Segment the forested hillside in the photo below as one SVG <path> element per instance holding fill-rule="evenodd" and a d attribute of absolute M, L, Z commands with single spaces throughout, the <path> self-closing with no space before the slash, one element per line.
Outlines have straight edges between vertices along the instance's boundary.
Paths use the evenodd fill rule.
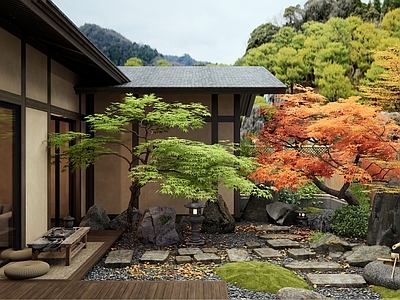
<path fill-rule="evenodd" d="M 165 55 L 165 56 L 149 46 L 150 45 L 140 44 L 131 41 L 112 29 L 106 29 L 94 24 L 85 24 L 79 28 L 83 34 L 107 56 L 111 61 L 117 65 L 124 65 L 129 58 L 135 57 L 141 60 L 143 65 L 156 65 L 158 61 L 164 59 L 168 61 L 173 65 L 181 65 L 192 66 L 200 63 L 193 59 L 187 54 L 180 57 L 171 55 Z"/>
<path fill-rule="evenodd" d="M 235 65 L 263 66 L 269 70 L 290 88 L 297 84 L 307 86 L 316 87 L 317 91 L 332 101 L 356 94 L 359 90 L 359 85 L 366 85 L 377 80 L 383 71 L 382 67 L 374 63 L 374 53 L 400 44 L 400 7 L 400 0 L 385 0 L 383 4 L 378 0 L 365 4 L 358 0 L 308 0 L 302 9 L 299 5 L 286 8 L 283 15 L 287 23 L 281 27 L 271 23 L 261 24 L 251 33 L 246 52 L 244 56 L 236 61 Z"/>

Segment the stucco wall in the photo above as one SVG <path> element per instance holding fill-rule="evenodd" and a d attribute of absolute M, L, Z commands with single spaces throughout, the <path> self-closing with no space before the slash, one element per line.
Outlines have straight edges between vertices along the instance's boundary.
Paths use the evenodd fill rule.
<path fill-rule="evenodd" d="M 26 66 L 26 93 L 27 97 L 41 102 L 47 103 L 47 57 L 35 49 L 27 45 L 26 50 L 27 61 Z"/>
<path fill-rule="evenodd" d="M 46 139 L 47 133 L 47 113 L 28 108 L 26 112 L 26 120 L 28 125 L 26 129 L 26 146 L 28 150 L 26 153 L 26 225 L 26 239 L 27 243 L 31 242 L 47 230 L 47 223 L 48 219 L 47 208 L 48 199 L 47 186 L 48 154 L 46 144 L 42 142 Z"/>
<path fill-rule="evenodd" d="M 79 112 L 79 95 L 75 94 L 74 87 L 78 82 L 78 76 L 74 73 L 53 60 L 51 62 L 51 99 L 52 105 L 71 111 L 75 112 Z"/>
<path fill-rule="evenodd" d="M 0 62 L 0 89 L 9 92 L 20 95 L 21 93 L 21 41 L 1 28 L 0 29 L 0 53 L 1 57 Z"/>

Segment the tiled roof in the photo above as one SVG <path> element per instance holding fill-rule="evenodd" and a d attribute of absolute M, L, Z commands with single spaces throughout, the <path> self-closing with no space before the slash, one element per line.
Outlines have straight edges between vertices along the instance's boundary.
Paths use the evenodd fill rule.
<path fill-rule="evenodd" d="M 199 90 L 206 89 L 213 92 L 226 90 L 227 92 L 252 93 L 260 94 L 263 93 L 285 93 L 286 86 L 268 71 L 265 67 L 256 66 L 168 66 L 146 66 L 142 67 L 118 67 L 131 81 L 114 87 L 117 88 L 128 88 L 133 90 L 142 89 L 176 89 Z"/>

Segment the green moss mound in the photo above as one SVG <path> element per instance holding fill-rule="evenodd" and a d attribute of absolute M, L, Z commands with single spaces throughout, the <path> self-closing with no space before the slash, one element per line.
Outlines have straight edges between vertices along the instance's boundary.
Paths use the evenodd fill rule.
<path fill-rule="evenodd" d="M 400 299 L 400 290 L 394 290 L 380 286 L 372 286 L 371 289 L 376 292 L 380 294 L 382 296 L 382 300 L 396 299 Z"/>
<path fill-rule="evenodd" d="M 282 267 L 266 262 L 235 262 L 233 263 L 228 263 L 216 269 L 216 272 L 222 279 L 231 284 L 245 288 L 249 290 L 276 293 L 283 287 L 288 287 L 310 289 L 306 282 L 300 277 L 291 271 Z"/>

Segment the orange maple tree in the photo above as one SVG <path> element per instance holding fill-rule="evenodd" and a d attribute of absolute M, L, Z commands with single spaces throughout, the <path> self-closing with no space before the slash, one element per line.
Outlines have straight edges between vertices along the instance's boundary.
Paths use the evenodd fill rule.
<path fill-rule="evenodd" d="M 400 162 L 396 159 L 400 146 L 397 140 L 400 133 L 400 127 L 392 120 L 382 115 L 379 107 L 360 104 L 357 97 L 327 103 L 324 97 L 315 93 L 309 88 L 303 88 L 300 93 L 292 95 L 284 95 L 274 104 L 273 109 L 266 109 L 262 112 L 267 117 L 263 129 L 255 140 L 259 153 L 256 158 L 260 165 L 250 178 L 258 182 L 272 184 L 278 189 L 287 188 L 294 190 L 311 180 L 321 191 L 345 200 L 351 205 L 359 205 L 358 200 L 347 190 L 352 182 L 357 182 L 365 184 L 377 181 L 389 182 L 400 178 Z M 330 178 L 335 174 L 340 174 L 343 181 L 340 189 L 334 189 L 324 184 L 324 178 Z"/>

